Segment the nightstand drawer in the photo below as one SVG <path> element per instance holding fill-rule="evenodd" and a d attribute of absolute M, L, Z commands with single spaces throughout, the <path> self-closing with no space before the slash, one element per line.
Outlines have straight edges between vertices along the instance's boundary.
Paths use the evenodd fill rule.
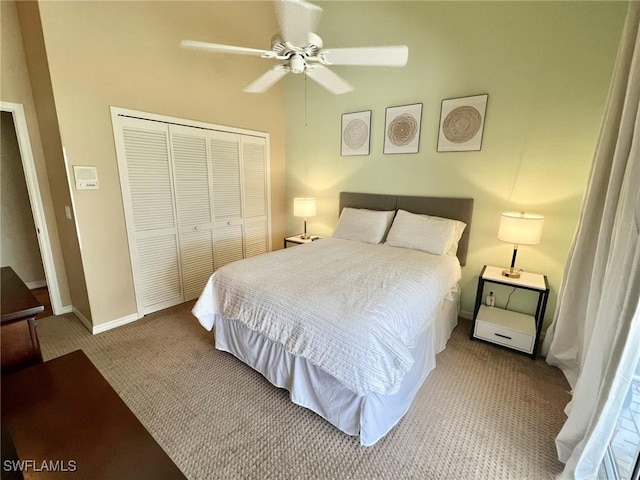
<path fill-rule="evenodd" d="M 534 340 L 535 336 L 516 331 L 494 324 L 485 322 L 477 319 L 474 336 L 491 342 L 513 348 L 528 353 L 533 353 Z"/>

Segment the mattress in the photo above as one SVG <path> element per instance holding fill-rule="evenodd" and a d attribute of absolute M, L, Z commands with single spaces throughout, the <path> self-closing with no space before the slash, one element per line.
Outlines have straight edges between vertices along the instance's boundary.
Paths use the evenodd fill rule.
<path fill-rule="evenodd" d="M 232 318 L 284 347 L 289 352 L 305 359 L 324 370 L 360 396 L 373 392 L 388 394 L 394 393 L 403 377 L 411 368 L 414 361 L 411 351 L 418 337 L 429 328 L 442 299 L 450 298 L 460 278 L 460 266 L 456 257 L 444 255 L 438 256 L 414 250 L 329 238 L 294 248 L 273 252 L 226 265 L 212 275 L 193 310 L 194 314 L 205 328 L 211 330 L 217 316 Z"/>
<path fill-rule="evenodd" d="M 411 369 L 403 379 L 397 393 L 390 395 L 372 393 L 365 395 L 358 395 L 342 385 L 338 380 L 302 358 L 286 351 L 283 346 L 249 329 L 240 322 L 220 316 L 216 319 L 215 334 L 216 348 L 231 354 L 260 373 L 274 385 L 289 391 L 291 401 L 316 413 L 347 435 L 358 436 L 362 446 L 372 446 L 387 434 L 402 418 L 408 411 L 415 397 L 428 375 L 436 366 L 436 355 L 444 349 L 458 321 L 458 293 L 450 299 L 443 299 L 429 328 L 421 334 L 411 352 L 415 360 Z"/>
<path fill-rule="evenodd" d="M 362 445 L 373 445 L 391 429 L 408 410 L 418 390 L 435 364 L 435 355 L 443 349 L 457 321 L 460 266 L 457 257 L 432 255 L 414 250 L 329 238 L 229 264 L 213 273 L 192 311 L 206 329 L 216 328 L 216 348 L 230 353 L 261 373 L 274 385 L 289 390 L 292 401 L 317 413 L 345 433 L 359 436 Z"/>

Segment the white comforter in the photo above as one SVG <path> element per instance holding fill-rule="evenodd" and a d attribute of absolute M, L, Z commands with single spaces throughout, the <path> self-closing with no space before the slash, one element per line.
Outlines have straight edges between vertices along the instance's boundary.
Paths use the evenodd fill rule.
<path fill-rule="evenodd" d="M 234 319 L 283 346 L 288 352 L 302 357 L 329 373 L 358 395 L 374 392 L 385 394 L 394 393 L 413 362 L 409 349 L 417 335 L 429 326 L 437 305 L 454 289 L 462 274 L 457 257 L 437 256 L 414 250 L 328 238 L 307 244 L 254 257 L 226 265 L 212 275 L 192 311 L 207 330 L 212 330 L 217 314 Z"/>

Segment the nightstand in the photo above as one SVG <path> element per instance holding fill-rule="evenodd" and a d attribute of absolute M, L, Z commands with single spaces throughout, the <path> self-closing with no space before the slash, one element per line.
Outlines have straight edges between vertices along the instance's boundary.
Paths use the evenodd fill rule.
<path fill-rule="evenodd" d="M 290 243 L 297 245 L 309 243 L 315 240 L 321 239 L 323 237 L 312 235 L 310 235 L 310 238 L 305 239 L 301 238 L 302 234 L 300 234 L 293 236 L 284 238 L 284 248 L 287 248 L 289 242 Z"/>
<path fill-rule="evenodd" d="M 485 265 L 479 276 L 471 333 L 471 339 L 478 339 L 512 349 L 531 356 L 535 360 L 538 350 L 539 339 L 549 293 L 548 279 L 545 275 L 526 272 L 522 272 L 520 278 L 510 278 L 502 275 L 503 268 Z M 537 304 L 534 316 L 493 306 L 489 307 L 484 304 L 485 286 L 487 282 L 530 291 L 538 294 Z"/>

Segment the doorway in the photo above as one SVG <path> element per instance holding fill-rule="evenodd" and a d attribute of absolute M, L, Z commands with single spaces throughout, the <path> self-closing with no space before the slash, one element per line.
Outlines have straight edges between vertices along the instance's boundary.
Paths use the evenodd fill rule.
<path fill-rule="evenodd" d="M 64 314 L 48 231 L 45 220 L 42 202 L 23 106 L 19 104 L 0 102 L 0 107 L 3 149 L 2 157 L 3 195 L 2 264 L 9 263 L 30 288 L 46 288 L 52 314 Z M 6 180 L 11 179 L 11 185 L 7 188 Z M 12 225 L 5 229 L 5 220 Z"/>

